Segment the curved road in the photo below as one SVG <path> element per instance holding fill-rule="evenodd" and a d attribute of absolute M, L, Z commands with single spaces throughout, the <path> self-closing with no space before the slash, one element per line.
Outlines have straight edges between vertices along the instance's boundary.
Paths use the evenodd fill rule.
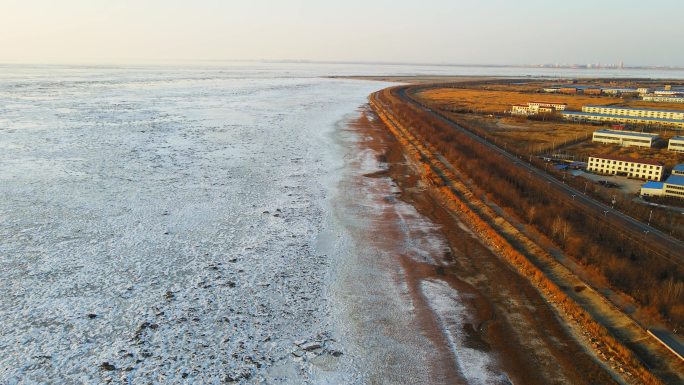
<path fill-rule="evenodd" d="M 422 104 L 410 96 L 407 92 L 411 86 L 404 86 L 396 89 L 397 96 L 405 102 L 416 106 L 476 141 L 488 147 L 511 161 L 511 167 L 519 167 L 545 181 L 552 187 L 564 195 L 568 202 L 587 212 L 596 216 L 603 216 L 610 219 L 607 224 L 629 237 L 650 243 L 650 249 L 656 254 L 680 266 L 684 266 L 684 242 L 674 238 L 609 206 L 590 197 L 532 165 L 525 162 L 516 156 L 462 127 Z M 563 200 L 563 195 L 558 198 Z"/>

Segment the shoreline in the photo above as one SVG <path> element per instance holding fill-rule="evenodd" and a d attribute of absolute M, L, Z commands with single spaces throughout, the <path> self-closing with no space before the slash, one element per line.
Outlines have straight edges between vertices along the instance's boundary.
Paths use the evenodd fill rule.
<path fill-rule="evenodd" d="M 390 202 L 380 222 L 375 222 L 374 232 L 367 232 L 362 240 L 382 249 L 389 250 L 395 265 L 395 286 L 402 287 L 413 303 L 412 317 L 418 322 L 413 332 L 430 337 L 440 356 L 431 360 L 432 377 L 457 383 L 482 383 L 476 378 L 485 367 L 490 383 L 511 383 L 544 384 L 554 381 L 567 384 L 590 383 L 590 379 L 604 383 L 615 383 L 594 362 L 573 339 L 534 287 L 486 247 L 467 226 L 452 214 L 427 191 L 427 187 L 418 175 L 415 164 L 405 157 L 400 145 L 386 129 L 369 120 L 367 127 L 357 127 L 358 132 L 364 139 L 360 145 L 372 148 L 379 163 L 386 165 L 376 172 L 356 177 L 389 181 L 396 186 L 387 198 Z M 408 205 L 432 226 L 444 243 L 437 252 L 433 249 L 428 259 L 422 260 L 396 246 L 408 239 L 415 242 L 430 234 L 415 229 L 416 223 L 403 222 L 403 233 L 393 230 L 403 219 L 392 216 L 391 206 Z"/>
<path fill-rule="evenodd" d="M 489 244 L 480 240 L 481 235 L 475 236 L 471 230 L 466 231 L 472 236 L 469 244 L 460 246 L 468 252 L 461 255 L 456 254 L 457 267 L 447 271 L 458 276 L 471 274 L 468 280 L 476 287 L 481 290 L 496 308 L 496 321 L 488 325 L 486 330 L 481 330 L 493 347 L 502 351 L 508 368 L 513 372 L 526 377 L 516 379 L 515 383 L 546 383 L 552 379 L 566 378 L 564 383 L 591 383 L 596 380 L 602 383 L 614 383 L 615 377 L 609 375 L 598 363 L 589 349 L 574 336 L 532 282 L 512 268 L 508 262 L 500 257 Z M 414 194 L 414 198 L 421 198 L 429 210 L 427 215 L 444 223 L 451 223 L 460 215 L 452 213 L 453 207 L 446 208 L 439 192 L 434 196 L 430 194 Z M 459 236 L 459 226 L 451 226 L 449 229 L 451 246 L 458 250 Z M 477 249 L 477 258 L 472 258 L 472 252 Z M 421 170 L 423 166 L 415 163 L 416 170 Z"/>

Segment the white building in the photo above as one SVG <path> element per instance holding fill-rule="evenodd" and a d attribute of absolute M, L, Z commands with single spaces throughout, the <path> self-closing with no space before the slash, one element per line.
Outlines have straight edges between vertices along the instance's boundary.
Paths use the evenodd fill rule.
<path fill-rule="evenodd" d="M 648 181 L 641 187 L 640 194 L 642 196 L 648 197 L 651 196 L 664 196 L 664 182 Z"/>
<path fill-rule="evenodd" d="M 629 94 L 638 93 L 637 89 L 631 88 L 602 88 L 602 93 L 603 93 L 610 95 Z"/>
<path fill-rule="evenodd" d="M 684 176 L 680 175 L 670 175 L 664 183 L 664 195 L 670 197 L 674 197 L 684 199 Z"/>
<path fill-rule="evenodd" d="M 627 146 L 652 147 L 653 143 L 659 138 L 659 134 L 644 133 L 640 132 L 628 131 L 604 130 L 598 130 L 593 133 L 592 141 L 595 142 L 610 144 L 616 144 L 620 146 Z"/>
<path fill-rule="evenodd" d="M 684 103 L 684 96 L 668 96 L 648 95 L 644 95 L 646 96 L 642 96 L 642 100 L 645 101 L 655 102 L 676 103 Z"/>
<path fill-rule="evenodd" d="M 607 155 L 598 155 L 589 157 L 587 169 L 588 171 L 600 174 L 625 176 L 633 178 L 644 179 L 656 181 L 660 181 L 663 175 L 664 169 L 663 165 L 655 161 L 649 160 L 618 157 Z"/>
<path fill-rule="evenodd" d="M 667 178 L 665 182 L 656 182 L 650 181 L 644 184 L 641 188 L 640 195 L 645 197 L 654 196 L 663 196 L 684 199 L 684 175 L 673 174 Z M 678 165 L 684 167 L 684 165 Z"/>
<path fill-rule="evenodd" d="M 680 120 L 648 117 L 639 117 L 620 115 L 608 115 L 599 113 L 595 113 L 572 111 L 562 111 L 560 113 L 562 118 L 568 120 L 580 122 L 588 121 L 591 122 L 611 122 L 624 124 L 641 125 L 651 125 L 676 128 L 677 129 L 684 129 L 684 120 Z"/>
<path fill-rule="evenodd" d="M 511 114 L 525 116 L 534 115 L 542 113 L 550 113 L 555 112 L 553 108 L 535 106 L 523 105 L 513 105 L 511 110 Z"/>
<path fill-rule="evenodd" d="M 678 120 L 684 120 L 684 110 L 663 110 L 639 108 L 631 108 L 607 106 L 602 106 L 588 105 L 582 107 L 582 112 L 594 114 L 637 117 L 652 118 Z"/>
<path fill-rule="evenodd" d="M 684 90 L 676 89 L 675 90 L 669 89 L 665 89 L 663 90 L 654 90 L 653 94 L 662 96 L 663 95 L 682 95 L 684 94 Z"/>
<path fill-rule="evenodd" d="M 541 102 L 528 102 L 527 105 L 530 106 L 536 106 L 540 107 L 553 108 L 554 110 L 561 111 L 565 110 L 567 106 L 567 104 L 563 103 Z"/>
<path fill-rule="evenodd" d="M 672 175 L 679 175 L 684 176 L 684 164 L 679 164 L 675 166 L 672 171 Z"/>
<path fill-rule="evenodd" d="M 679 136 L 675 136 L 670 139 L 668 143 L 668 150 L 678 152 L 684 152 L 684 137 Z"/>
<path fill-rule="evenodd" d="M 511 114 L 515 115 L 519 115 L 526 116 L 539 114 L 544 113 L 552 113 L 556 111 L 564 111 L 567 105 L 563 103 L 536 102 L 530 102 L 525 105 L 513 105 L 511 110 Z"/>

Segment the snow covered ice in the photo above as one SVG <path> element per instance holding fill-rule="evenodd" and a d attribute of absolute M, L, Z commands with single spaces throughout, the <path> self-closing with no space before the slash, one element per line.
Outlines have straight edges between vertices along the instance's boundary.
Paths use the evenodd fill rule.
<path fill-rule="evenodd" d="M 318 383 L 344 376 L 352 382 L 340 342 L 334 340 L 325 285 L 330 259 L 315 247 L 329 216 L 328 196 L 331 184 L 323 180 L 343 164 L 330 137 L 337 121 L 366 101 L 368 93 L 384 86 L 380 83 L 325 79 L 282 71 L 231 69 L 9 67 L 0 76 L 0 353 L 0 384 L 65 383 Z"/>
<path fill-rule="evenodd" d="M 389 177 L 368 178 L 363 176 L 384 169 L 377 152 L 363 146 L 370 138 L 349 128 L 372 91 L 387 87 L 386 83 L 325 78 L 319 76 L 360 70 L 334 66 L 232 64 L 211 66 L 118 68 L 114 67 L 1 66 L 0 77 L 0 384 L 406 384 L 439 382 L 438 365 L 457 365 L 462 377 L 478 384 L 499 379 L 494 358 L 461 347 L 459 329 L 468 318 L 459 294 L 437 281 L 425 281 L 420 288 L 442 329 L 426 333 L 407 280 L 405 262 L 431 266 L 447 246 L 438 228 L 412 206 L 393 197 L 399 190 Z M 436 346 L 435 333 L 442 333 L 451 344 L 447 351 Z M 378 235 L 376 227 L 382 225 L 395 242 Z"/>

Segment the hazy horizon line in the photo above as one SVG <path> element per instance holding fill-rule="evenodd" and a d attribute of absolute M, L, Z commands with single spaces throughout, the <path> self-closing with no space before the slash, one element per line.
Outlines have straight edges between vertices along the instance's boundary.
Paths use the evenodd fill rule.
<path fill-rule="evenodd" d="M 564 68 L 597 70 L 606 69 L 642 69 L 675 70 L 684 69 L 682 65 L 643 64 L 631 65 L 625 65 L 621 68 L 616 68 L 617 63 L 535 63 L 466 63 L 399 61 L 365 60 L 324 60 L 302 59 L 193 59 L 165 59 L 151 60 L 147 59 L 109 60 L 78 60 L 45 62 L 41 61 L 0 61 L 0 65 L 34 65 L 57 66 L 115 66 L 128 65 L 132 66 L 141 65 L 172 65 L 176 63 L 218 63 L 222 62 L 261 63 L 325 64 L 356 65 L 373 65 L 404 66 L 408 65 L 434 67 L 478 67 L 501 68 Z M 599 68 L 594 64 L 602 64 Z"/>

